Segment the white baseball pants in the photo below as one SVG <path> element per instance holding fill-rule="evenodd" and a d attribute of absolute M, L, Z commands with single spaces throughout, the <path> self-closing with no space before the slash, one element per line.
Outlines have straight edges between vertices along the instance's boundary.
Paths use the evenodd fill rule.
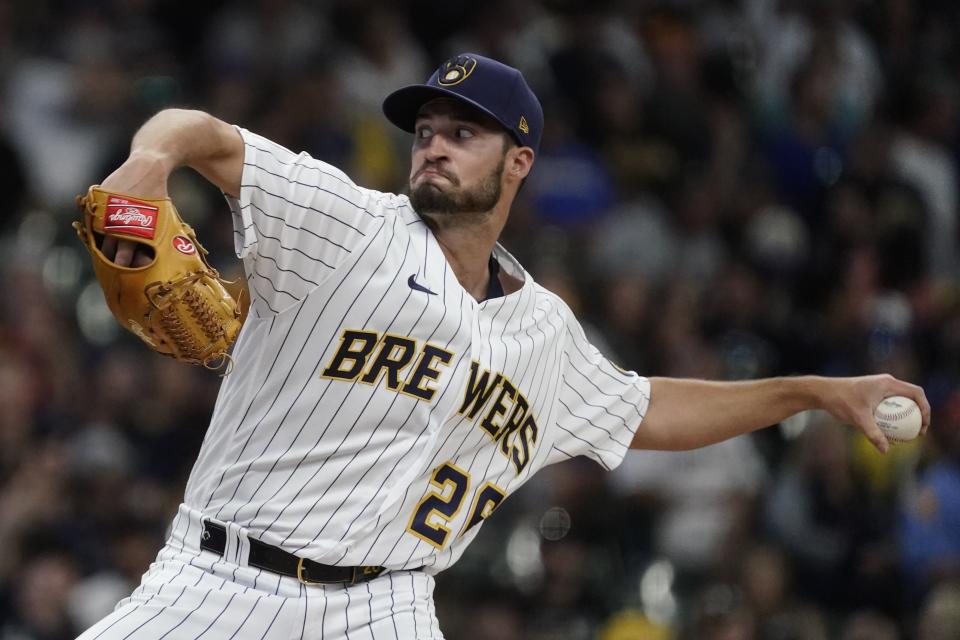
<path fill-rule="evenodd" d="M 245 530 L 233 524 L 227 524 L 227 548 L 223 557 L 199 548 L 202 525 L 199 513 L 181 504 L 166 545 L 143 577 L 140 587 L 117 605 L 115 611 L 82 634 L 78 640 L 200 640 L 342 640 L 443 640 L 433 604 L 434 578 L 419 571 L 392 571 L 371 581 L 351 586 L 329 585 L 304 586 L 296 579 L 275 574 L 245 565 L 248 546 Z"/>

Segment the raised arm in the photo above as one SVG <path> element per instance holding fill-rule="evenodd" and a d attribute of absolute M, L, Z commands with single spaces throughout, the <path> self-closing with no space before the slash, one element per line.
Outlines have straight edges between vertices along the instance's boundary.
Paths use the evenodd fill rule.
<path fill-rule="evenodd" d="M 681 450 L 701 447 L 775 424 L 801 411 L 812 409 L 825 410 L 842 422 L 859 428 L 881 452 L 885 452 L 889 445 L 873 418 L 873 411 L 883 398 L 894 395 L 902 395 L 915 399 L 923 414 L 922 433 L 926 431 L 930 420 L 930 407 L 921 388 L 885 374 L 853 378 L 828 378 L 811 376 L 779 378 L 742 382 L 715 382 L 699 380 L 666 378 L 651 378 L 650 404 L 630 448 L 666 450 Z"/>
<path fill-rule="evenodd" d="M 102 186 L 107 189 L 150 198 L 167 197 L 167 178 L 177 167 L 190 166 L 227 194 L 235 196 L 239 194 L 243 166 L 244 144 L 238 131 L 232 126 L 208 114 L 198 111 L 175 109 L 168 109 L 158 113 L 145 123 L 135 135 L 131 144 L 131 151 L 127 160 L 103 181 Z M 134 262 L 134 243 L 121 241 L 118 247 L 115 239 L 109 236 L 104 240 L 103 253 L 119 264 L 128 265 Z"/>
<path fill-rule="evenodd" d="M 166 195 L 166 180 L 172 171 L 181 166 L 190 166 L 227 194 L 238 196 L 243 166 L 244 144 L 238 131 L 231 125 L 201 111 L 173 109 L 158 112 L 140 128 L 132 139 L 130 157 L 103 182 L 104 187 L 131 192 L 145 196 Z"/>

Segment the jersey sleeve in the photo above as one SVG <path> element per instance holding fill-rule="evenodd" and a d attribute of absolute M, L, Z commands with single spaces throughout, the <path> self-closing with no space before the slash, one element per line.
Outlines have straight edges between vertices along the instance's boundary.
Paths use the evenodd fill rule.
<path fill-rule="evenodd" d="M 235 251 L 243 261 L 252 302 L 259 314 L 277 313 L 301 300 L 341 263 L 382 223 L 384 217 L 383 194 L 356 186 L 341 170 L 303 153 L 297 154 L 263 137 L 238 127 L 245 145 L 244 161 L 239 198 L 227 197 L 233 216 Z"/>
<path fill-rule="evenodd" d="M 650 381 L 634 372 L 624 370 L 613 364 L 588 341 L 581 326 L 570 313 L 567 322 L 567 334 L 562 360 L 563 369 L 559 389 L 553 442 L 547 460 L 547 465 L 585 454 L 609 471 L 621 463 L 646 412 L 650 396 Z"/>

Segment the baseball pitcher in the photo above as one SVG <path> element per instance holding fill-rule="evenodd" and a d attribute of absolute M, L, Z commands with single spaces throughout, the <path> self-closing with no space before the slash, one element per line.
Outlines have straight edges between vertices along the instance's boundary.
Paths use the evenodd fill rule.
<path fill-rule="evenodd" d="M 199 329 L 188 351 L 194 363 L 229 357 L 233 370 L 224 377 L 208 430 L 166 544 L 136 590 L 107 617 L 81 636 L 82 640 L 185 638 L 442 639 L 432 600 L 435 575 L 458 560 L 488 517 L 541 467 L 586 455 L 608 470 L 618 466 L 629 448 L 675 450 L 699 447 L 770 425 L 804 409 L 821 408 L 861 430 L 883 451 L 888 445 L 871 412 L 884 396 L 906 395 L 921 405 L 925 430 L 930 409 L 920 388 L 885 375 L 842 379 L 800 377 L 733 383 L 646 377 L 616 367 L 591 345 L 567 305 L 539 285 L 498 241 L 520 186 L 534 168 L 544 124 L 540 103 L 518 70 L 471 52 L 444 62 L 424 84 L 404 87 L 386 97 L 382 107 L 388 120 L 412 135 L 408 196 L 365 190 L 337 168 L 198 111 L 166 110 L 151 118 L 134 137 L 129 159 L 99 185 L 101 221 L 84 224 L 91 250 L 127 277 L 166 259 L 163 248 L 146 243 L 143 228 L 103 223 L 110 197 L 135 203 L 124 219 L 141 226 L 149 209 L 167 202 L 167 178 L 177 166 L 191 166 L 224 192 L 232 214 L 236 254 L 242 259 L 250 295 L 249 311 L 227 357 L 221 341 L 208 348 Z M 211 312 L 226 319 L 216 338 L 229 340 L 236 313 L 212 284 Z M 139 285 L 109 288 L 120 301 L 145 295 Z M 171 283 L 171 313 L 194 313 Z M 146 339 L 176 341 L 176 332 L 151 331 L 136 317 Z"/>

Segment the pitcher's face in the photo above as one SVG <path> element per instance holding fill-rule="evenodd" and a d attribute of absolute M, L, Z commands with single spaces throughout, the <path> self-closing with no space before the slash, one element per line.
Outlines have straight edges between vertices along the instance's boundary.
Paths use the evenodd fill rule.
<path fill-rule="evenodd" d="M 482 214 L 491 211 L 501 198 L 505 154 L 510 145 L 509 135 L 491 118 L 451 99 L 439 98 L 426 103 L 421 109 L 416 120 L 409 182 L 411 203 L 418 213 L 437 215 Z"/>

